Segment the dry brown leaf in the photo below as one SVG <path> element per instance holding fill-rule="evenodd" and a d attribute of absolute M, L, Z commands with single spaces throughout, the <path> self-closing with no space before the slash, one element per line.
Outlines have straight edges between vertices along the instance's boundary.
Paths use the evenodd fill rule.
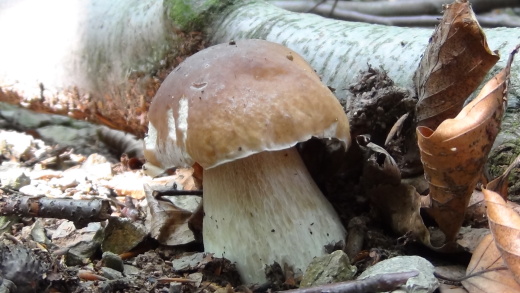
<path fill-rule="evenodd" d="M 520 217 L 504 200 L 502 196 L 493 191 L 485 189 L 483 191 L 488 208 L 488 217 L 491 231 L 495 240 L 495 243 L 508 268 L 513 274 L 518 283 L 520 284 L 520 248 L 519 244 L 520 234 Z"/>
<path fill-rule="evenodd" d="M 482 240 L 483 238 L 491 233 L 488 228 L 482 228 L 462 227 L 460 230 L 459 236 L 457 240 L 459 247 L 472 254 L 476 249 L 478 245 Z"/>
<path fill-rule="evenodd" d="M 441 123 L 435 131 L 425 126 L 417 127 L 418 142 L 421 152 L 421 158 L 425 171 L 425 175 L 430 184 L 430 195 L 432 199 L 432 207 L 428 209 L 429 214 L 433 217 L 446 236 L 446 242 L 453 242 L 463 221 L 466 208 L 473 190 L 482 173 L 483 166 L 493 143 L 500 129 L 500 125 L 506 103 L 507 85 L 512 58 L 516 52 L 516 49 L 511 55 L 507 66 L 487 83 L 476 98 L 470 103 L 453 119 L 448 119 Z"/>
<path fill-rule="evenodd" d="M 487 208 L 482 191 L 474 189 L 469 201 L 468 206 L 466 210 L 464 224 L 470 226 L 474 228 L 481 227 L 488 227 L 488 221 L 486 213 Z"/>
<path fill-rule="evenodd" d="M 414 82 L 419 100 L 416 107 L 418 125 L 435 129 L 440 123 L 446 119 L 455 117 L 462 108 L 464 102 L 467 98 L 479 85 L 489 70 L 499 59 L 498 55 L 489 50 L 484 33 L 478 23 L 469 3 L 460 0 L 461 4 L 456 2 L 447 6 L 443 17 L 430 40 L 420 64 L 414 76 Z"/>
<path fill-rule="evenodd" d="M 150 236 L 158 240 L 160 244 L 169 245 L 180 245 L 189 243 L 195 241 L 195 235 L 189 226 L 188 222 L 193 213 L 190 211 L 179 208 L 169 201 L 157 200 L 153 195 L 153 191 L 146 183 L 144 187 L 148 208 L 148 215 L 146 225 L 150 232 Z"/>
<path fill-rule="evenodd" d="M 520 286 L 515 280 L 511 272 L 504 268 L 504 263 L 496 246 L 493 239 L 493 235 L 489 234 L 481 241 L 474 253 L 466 271 L 466 276 L 473 276 L 461 282 L 470 293 L 480 293 L 499 292 L 503 293 L 514 292 L 520 292 Z"/>
<path fill-rule="evenodd" d="M 428 230 L 424 224 L 420 215 L 421 197 L 416 191 L 415 187 L 407 184 L 401 183 L 401 178 L 398 166 L 388 152 L 379 146 L 370 142 L 366 137 L 358 136 L 357 141 L 364 153 L 366 158 L 363 168 L 363 173 L 361 181 L 370 200 L 372 205 L 378 210 L 385 223 L 388 223 L 394 232 L 400 235 L 411 234 L 427 246 L 431 246 L 430 241 L 430 236 Z"/>

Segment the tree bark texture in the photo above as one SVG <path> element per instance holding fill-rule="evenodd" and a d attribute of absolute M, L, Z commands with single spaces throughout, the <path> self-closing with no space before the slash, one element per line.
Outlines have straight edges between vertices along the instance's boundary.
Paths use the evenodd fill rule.
<path fill-rule="evenodd" d="M 179 61 L 182 51 L 199 34 L 180 31 L 189 27 L 204 30 L 208 44 L 213 44 L 248 38 L 264 39 L 283 44 L 300 54 L 313 66 L 326 84 L 336 89 L 337 98 L 347 103 L 349 97 L 348 86 L 355 83 L 359 72 L 371 66 L 384 68 L 397 85 L 411 88 L 413 75 L 433 30 L 417 28 L 403 28 L 333 20 L 313 15 L 289 12 L 262 1 L 167 0 L 163 2 L 150 0 L 115 0 L 109 1 L 51 0 L 42 2 L 38 0 L 0 0 L 0 33 L 3 43 L 0 47 L 0 100 L 23 105 L 36 110 L 60 113 L 101 123 L 142 136 L 146 130 L 146 110 L 156 90 L 173 65 Z M 490 48 L 498 50 L 503 57 L 495 67 L 493 73 L 503 68 L 509 53 L 520 40 L 520 28 L 498 28 L 485 30 Z M 510 104 L 516 104 L 520 95 L 519 61 L 514 63 L 511 77 Z M 190 25 L 209 13 L 211 17 L 201 25 Z"/>
<path fill-rule="evenodd" d="M 167 18 L 162 1 L 118 0 L 105 1 L 57 0 L 42 1 L 36 0 L 2 0 L 0 4 L 0 37 L 2 41 L 0 48 L 0 100 L 20 104 L 35 110 L 69 115 L 81 119 L 85 119 L 141 135 L 146 131 L 146 111 L 149 102 L 181 50 L 177 45 L 184 42 Z"/>

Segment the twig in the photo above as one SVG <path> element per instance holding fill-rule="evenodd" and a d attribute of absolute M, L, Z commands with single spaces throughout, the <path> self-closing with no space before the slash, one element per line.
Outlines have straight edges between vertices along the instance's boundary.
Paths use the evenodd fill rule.
<path fill-rule="evenodd" d="M 281 291 L 285 293 L 320 293 L 324 292 L 331 293 L 355 293 L 372 292 L 391 291 L 407 282 L 409 278 L 418 276 L 419 272 L 415 271 L 406 272 L 381 274 L 359 280 L 329 284 L 306 288 L 300 288 L 291 290 Z"/>
<path fill-rule="evenodd" d="M 439 20 L 441 16 L 441 11 L 434 12 L 433 15 L 421 15 L 421 13 L 406 13 L 390 15 L 386 14 L 378 15 L 376 10 L 363 12 L 353 10 L 349 9 L 341 8 L 343 3 L 361 3 L 368 4 L 372 2 L 339 2 L 337 7 L 331 15 L 334 4 L 332 1 L 328 1 L 313 9 L 313 13 L 327 17 L 331 17 L 336 19 L 369 23 L 386 25 L 401 26 L 432 27 L 439 24 Z M 482 27 L 516 27 L 520 26 L 520 20 L 507 16 L 481 16 L 477 15 L 477 19 Z M 275 5 L 293 12 L 306 12 L 310 6 L 302 4 L 300 6 L 295 3 L 301 1 L 273 1 Z M 376 2 L 379 3 L 399 3 L 401 9 L 407 6 L 402 4 L 402 0 L 397 2 Z"/>
<path fill-rule="evenodd" d="M 153 195 L 155 198 L 159 198 L 163 196 L 171 196 L 190 195 L 197 195 L 202 196 L 203 194 L 203 190 L 180 190 L 172 189 L 170 190 L 159 191 L 155 191 L 154 190 Z"/>
<path fill-rule="evenodd" d="M 7 233 L 3 233 L 2 236 L 7 239 L 11 241 L 16 244 L 21 245 L 22 243 L 21 241 L 12 235 Z"/>
<path fill-rule="evenodd" d="M 434 275 L 435 277 L 449 281 L 455 282 L 459 282 L 459 283 L 467 279 L 481 275 L 490 272 L 492 272 L 504 270 L 508 270 L 509 269 L 505 266 L 500 266 L 502 267 L 490 268 L 492 269 L 487 269 L 470 274 L 463 277 L 457 278 L 451 278 L 435 272 Z"/>
<path fill-rule="evenodd" d="M 0 215 L 13 215 L 33 217 L 67 219 L 72 221 L 79 227 L 85 226 L 89 223 L 103 221 L 109 218 L 112 211 L 108 200 L 92 199 L 94 200 L 80 200 L 64 198 L 31 197 L 26 196 L 4 198 L 0 203 Z"/>
<path fill-rule="evenodd" d="M 197 281 L 185 278 L 175 277 L 167 277 L 163 278 L 159 278 L 158 277 L 157 282 L 162 283 L 169 283 L 173 282 L 186 283 L 196 283 Z"/>
<path fill-rule="evenodd" d="M 347 1 L 327 0 L 316 2 L 301 0 L 303 1 L 272 1 L 273 4 L 280 7 L 291 11 L 306 12 L 317 12 L 314 10 L 323 5 L 333 6 L 330 3 L 337 3 L 337 8 L 339 9 L 357 12 L 365 14 L 384 16 L 401 16 L 424 15 L 433 15 L 442 13 L 444 5 L 452 1 L 442 0 L 413 0 L 391 1 Z M 473 11 L 476 13 L 488 12 L 494 9 L 510 7 L 520 7 L 520 2 L 516 0 L 496 0 L 492 1 L 486 0 L 472 0 L 471 2 Z"/>

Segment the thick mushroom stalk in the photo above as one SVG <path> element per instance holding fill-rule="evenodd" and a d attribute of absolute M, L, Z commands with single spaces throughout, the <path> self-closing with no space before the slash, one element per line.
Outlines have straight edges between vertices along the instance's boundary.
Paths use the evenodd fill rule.
<path fill-rule="evenodd" d="M 324 254 L 324 245 L 337 242 L 344 239 L 346 233 L 333 207 L 325 198 L 311 177 L 296 149 L 292 147 L 284 150 L 258 153 L 240 160 L 226 163 L 204 171 L 204 196 L 203 200 L 205 215 L 203 229 L 205 250 L 226 258 L 236 263 L 239 272 L 246 283 L 260 283 L 265 281 L 264 267 L 275 262 L 292 266 L 294 270 L 304 270 L 313 257 Z"/>

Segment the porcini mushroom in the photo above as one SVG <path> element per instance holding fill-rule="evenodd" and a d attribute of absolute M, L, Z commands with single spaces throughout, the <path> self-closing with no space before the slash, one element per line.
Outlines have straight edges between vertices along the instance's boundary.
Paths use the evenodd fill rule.
<path fill-rule="evenodd" d="M 217 45 L 201 51 L 186 59 L 163 82 L 151 104 L 148 115 L 150 121 L 148 135 L 145 141 L 145 155 L 149 163 L 164 168 L 175 166 L 191 166 L 196 163 L 203 167 L 204 205 L 203 238 L 205 250 L 235 262 L 243 280 L 248 283 L 265 281 L 264 267 L 275 262 L 292 266 L 296 270 L 304 270 L 313 257 L 324 254 L 324 245 L 343 240 L 346 233 L 335 210 L 326 199 L 311 177 L 295 147 L 297 143 L 306 141 L 313 137 L 338 140 L 346 149 L 350 143 L 349 125 L 340 103 L 312 69 L 300 56 L 284 46 L 261 40 L 246 40 Z"/>

